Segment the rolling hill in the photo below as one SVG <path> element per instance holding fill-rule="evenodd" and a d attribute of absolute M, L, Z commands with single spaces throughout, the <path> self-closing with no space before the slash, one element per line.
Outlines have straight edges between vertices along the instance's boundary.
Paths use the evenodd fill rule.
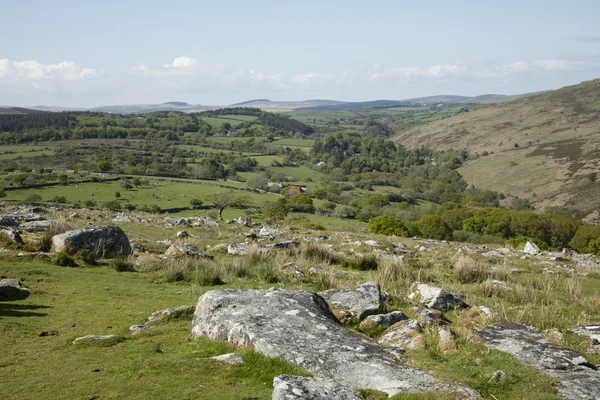
<path fill-rule="evenodd" d="M 491 189 L 529 199 L 540 208 L 548 206 L 572 207 L 587 213 L 590 219 L 598 217 L 596 210 L 600 208 L 600 183 L 596 182 L 596 175 L 600 170 L 600 78 L 542 94 L 492 104 L 484 109 L 464 113 L 406 130 L 397 129 L 394 140 L 408 147 L 424 146 L 439 149 L 464 149 L 476 157 L 458 171 L 471 183 L 478 187 Z"/>

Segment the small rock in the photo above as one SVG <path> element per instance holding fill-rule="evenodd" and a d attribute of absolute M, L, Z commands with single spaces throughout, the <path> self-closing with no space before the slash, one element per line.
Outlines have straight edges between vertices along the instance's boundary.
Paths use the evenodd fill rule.
<path fill-rule="evenodd" d="M 395 324 L 400 321 L 410 319 L 407 315 L 400 311 L 394 311 L 389 313 L 385 314 L 372 315 L 365 318 L 361 323 L 359 329 L 362 331 L 375 328 L 384 325 L 390 326 Z"/>
<path fill-rule="evenodd" d="M 378 343 L 385 346 L 397 347 L 411 349 L 424 349 L 426 345 L 426 340 L 421 326 L 418 321 L 410 319 L 401 321 L 393 325 L 385 331 L 379 339 Z"/>
<path fill-rule="evenodd" d="M 130 217 L 126 214 L 124 213 L 120 213 L 112 219 L 112 222 L 116 222 L 116 223 L 120 222 L 121 223 L 131 223 L 132 221 Z"/>
<path fill-rule="evenodd" d="M 483 314 L 487 316 L 488 318 L 492 318 L 495 316 L 492 310 L 489 308 L 485 306 L 477 306 L 476 308 Z"/>
<path fill-rule="evenodd" d="M 286 269 L 294 273 L 296 276 L 303 277 L 305 276 L 305 274 L 295 263 L 291 262 L 288 262 L 284 264 L 285 269 Z"/>
<path fill-rule="evenodd" d="M 552 328 L 545 331 L 544 332 L 547 339 L 552 343 L 556 345 L 562 345 L 563 341 L 564 341 L 564 337 L 562 333 L 559 329 L 555 328 Z"/>
<path fill-rule="evenodd" d="M 448 322 L 444 317 L 442 312 L 438 310 L 423 308 L 425 307 L 413 307 L 412 310 L 419 320 L 422 325 L 437 325 L 444 324 Z"/>
<path fill-rule="evenodd" d="M 183 231 L 179 231 L 176 236 L 179 238 L 184 238 L 189 236 L 188 232 L 184 230 Z"/>
<path fill-rule="evenodd" d="M 439 340 L 438 343 L 438 348 L 442 353 L 446 354 L 454 352 L 458 349 L 455 339 L 455 335 L 449 327 L 445 326 L 440 326 L 438 329 Z"/>
<path fill-rule="evenodd" d="M 416 282 L 411 286 L 411 292 L 408 297 L 409 300 L 419 303 L 433 309 L 436 309 L 442 311 L 448 311 L 457 308 L 466 308 L 469 306 L 461 300 L 458 296 L 443 289 Z"/>
<path fill-rule="evenodd" d="M 194 312 L 195 308 L 193 305 L 185 305 L 183 306 L 175 307 L 153 312 L 147 319 L 146 325 L 150 323 L 154 323 L 162 320 L 166 318 L 170 318 L 174 319 L 186 317 L 190 317 L 190 320 Z"/>
<path fill-rule="evenodd" d="M 269 226 L 265 226 L 260 229 L 260 230 L 257 235 L 260 237 L 274 237 L 279 235 L 283 232 L 282 231 Z"/>
<path fill-rule="evenodd" d="M 328 303 L 342 323 L 346 323 L 355 320 L 361 321 L 370 315 L 377 314 L 382 311 L 384 304 L 387 299 L 387 294 L 383 294 L 378 283 L 373 281 L 362 284 L 357 289 L 335 289 L 319 293 Z"/>
<path fill-rule="evenodd" d="M 129 327 L 129 330 L 132 335 L 135 335 L 141 332 L 146 329 L 147 329 L 147 326 L 145 325 L 133 325 Z"/>
<path fill-rule="evenodd" d="M 230 245 L 229 243 L 227 250 L 228 254 L 235 255 L 245 255 L 249 253 L 252 245 L 249 243 L 231 243 Z"/>
<path fill-rule="evenodd" d="M 165 253 L 165 256 L 174 257 L 181 257 L 185 256 L 190 257 L 200 257 L 210 259 L 215 258 L 210 254 L 200 249 L 195 246 L 189 244 L 179 243 L 174 243 L 169 247 Z"/>
<path fill-rule="evenodd" d="M 20 234 L 17 230 L 9 229 L 2 229 L 1 228 L 0 233 L 5 235 L 17 245 L 22 245 L 25 243 L 24 242 Z"/>
<path fill-rule="evenodd" d="M 300 242 L 296 240 L 289 240 L 287 241 L 282 241 L 274 244 L 273 247 L 276 248 L 280 249 L 283 248 L 296 248 L 300 247 Z"/>
<path fill-rule="evenodd" d="M 18 279 L 2 279 L 0 282 L 0 301 L 9 301 L 26 299 L 30 294 L 30 290 L 26 288 L 21 288 L 20 283 Z"/>
<path fill-rule="evenodd" d="M 137 252 L 145 252 L 147 251 L 145 247 L 139 243 L 137 242 L 130 242 L 130 245 L 133 250 Z"/>
<path fill-rule="evenodd" d="M 44 331 L 39 334 L 39 337 L 58 336 L 59 334 L 59 332 L 55 330 L 52 330 L 48 331 Z"/>
<path fill-rule="evenodd" d="M 523 254 L 524 253 L 531 255 L 536 255 L 540 253 L 540 250 L 538 246 L 533 242 L 528 240 L 525 245 L 523 250 Z"/>
<path fill-rule="evenodd" d="M 74 339 L 72 343 L 74 345 L 88 343 L 96 341 L 102 341 L 109 340 L 114 338 L 118 338 L 118 336 L 116 335 L 88 335 Z"/>
<path fill-rule="evenodd" d="M 506 379 L 506 374 L 505 372 L 501 370 L 497 370 L 494 374 L 488 381 L 488 383 L 493 383 L 501 381 L 505 379 Z"/>
<path fill-rule="evenodd" d="M 234 365 L 237 364 L 242 364 L 245 362 L 242 356 L 238 354 L 234 353 L 229 353 L 223 355 L 212 357 L 210 358 L 212 359 Z"/>

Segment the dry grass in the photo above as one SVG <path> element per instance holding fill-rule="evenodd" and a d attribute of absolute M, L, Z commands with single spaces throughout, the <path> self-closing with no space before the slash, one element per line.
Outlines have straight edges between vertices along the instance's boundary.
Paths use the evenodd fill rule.
<path fill-rule="evenodd" d="M 453 274 L 458 281 L 462 283 L 474 283 L 483 282 L 489 279 L 506 280 L 510 275 L 510 265 L 506 262 L 500 267 L 495 267 L 491 268 L 485 263 L 465 255 L 460 255 L 455 257 L 453 265 Z"/>

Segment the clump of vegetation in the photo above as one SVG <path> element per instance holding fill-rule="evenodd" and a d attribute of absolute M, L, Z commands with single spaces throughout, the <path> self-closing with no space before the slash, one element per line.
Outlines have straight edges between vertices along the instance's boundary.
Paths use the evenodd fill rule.
<path fill-rule="evenodd" d="M 98 265 L 96 253 L 88 250 L 84 250 L 80 252 L 79 256 L 85 265 L 94 266 Z"/>
<path fill-rule="evenodd" d="M 362 271 L 377 270 L 378 266 L 378 261 L 375 256 L 370 254 L 371 255 L 364 255 L 357 258 L 346 259 L 341 262 L 342 268 L 347 268 Z"/>
<path fill-rule="evenodd" d="M 54 256 L 52 261 L 55 265 L 67 267 L 77 267 L 79 266 L 73 258 L 68 254 L 64 252 L 59 252 Z"/>
<path fill-rule="evenodd" d="M 111 261 L 110 266 L 113 269 L 118 272 L 136 272 L 135 266 L 128 259 L 120 257 L 118 257 Z"/>
<path fill-rule="evenodd" d="M 71 230 L 73 229 L 71 224 L 64 218 L 60 218 L 52 221 L 47 229 L 39 240 L 37 246 L 37 250 L 43 252 L 47 252 L 51 251 L 52 247 L 52 238 L 55 236 Z"/>

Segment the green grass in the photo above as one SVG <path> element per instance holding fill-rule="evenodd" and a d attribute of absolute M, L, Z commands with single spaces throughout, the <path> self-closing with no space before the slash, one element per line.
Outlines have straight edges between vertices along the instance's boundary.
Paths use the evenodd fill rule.
<path fill-rule="evenodd" d="M 103 267 L 73 269 L 55 266 L 37 261 L 25 261 L 5 258 L 0 261 L 0 274 L 20 278 L 33 292 L 25 301 L 0 303 L 0 317 L 3 333 L 0 337 L 0 346 L 4 349 L 0 361 L 0 398 L 5 399 L 72 399 L 77 398 L 130 399 L 266 399 L 271 397 L 273 377 L 284 373 L 306 375 L 303 371 L 280 360 L 271 359 L 247 349 L 237 350 L 229 345 L 202 338 L 196 341 L 190 338 L 191 321 L 170 321 L 133 337 L 127 332 L 130 325 L 142 323 L 149 314 L 157 310 L 185 304 L 195 304 L 198 298 L 207 288 L 192 285 L 164 284 L 158 285 L 149 283 L 145 275 L 133 273 L 125 274 Z M 119 334 L 126 339 L 109 347 L 94 345 L 73 346 L 71 340 L 89 334 Z M 240 353 L 246 360 L 245 365 L 231 366 L 206 358 L 233 351 Z M 43 331 L 58 331 L 58 336 L 39 337 Z"/>

